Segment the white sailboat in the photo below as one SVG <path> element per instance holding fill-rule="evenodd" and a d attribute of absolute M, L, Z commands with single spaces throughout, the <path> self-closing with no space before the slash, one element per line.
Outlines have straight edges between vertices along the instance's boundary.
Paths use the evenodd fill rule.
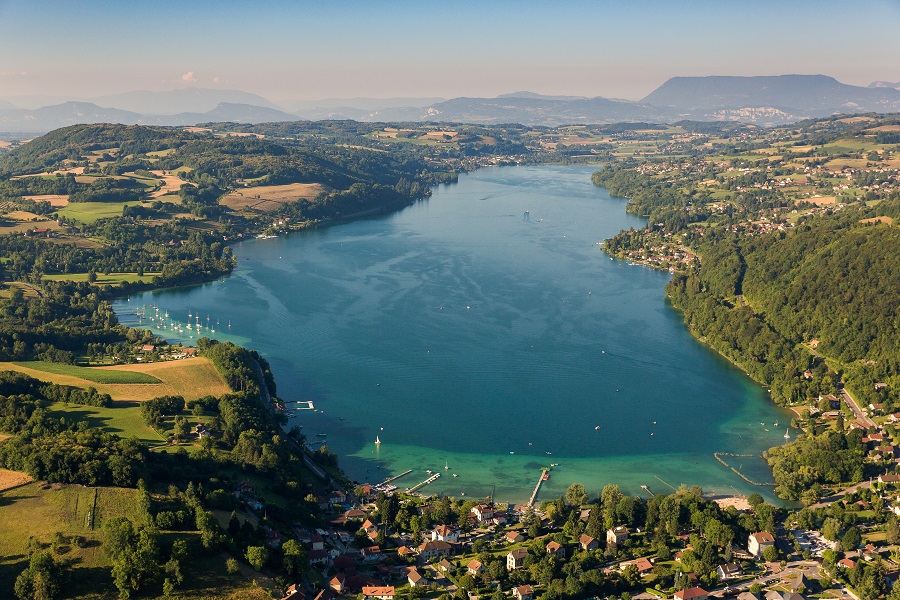
<path fill-rule="evenodd" d="M 784 436 L 784 439 L 788 440 L 789 438 L 790 440 L 789 429 L 786 429 L 786 432 Z"/>
<path fill-rule="evenodd" d="M 381 443 L 379 436 L 376 435 L 375 445 L 380 445 Z"/>

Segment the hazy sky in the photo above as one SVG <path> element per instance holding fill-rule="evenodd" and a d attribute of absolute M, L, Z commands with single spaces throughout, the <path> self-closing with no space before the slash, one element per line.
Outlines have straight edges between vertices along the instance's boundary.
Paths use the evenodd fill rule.
<path fill-rule="evenodd" d="M 680 75 L 713 75 L 828 74 L 845 83 L 864 85 L 876 80 L 900 81 L 900 0 L 856 1 L 639 1 L 472 1 L 384 0 L 254 1 L 0 0 L 0 97 L 40 94 L 71 97 L 86 97 L 141 89 L 162 90 L 191 85 L 246 90 L 275 100 L 363 96 L 490 96 L 520 90 L 550 93 L 640 99 L 670 77 Z"/>

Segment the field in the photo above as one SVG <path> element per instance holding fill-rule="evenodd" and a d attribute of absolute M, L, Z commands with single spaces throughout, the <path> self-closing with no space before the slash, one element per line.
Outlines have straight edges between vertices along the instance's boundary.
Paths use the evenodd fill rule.
<path fill-rule="evenodd" d="M 110 273 L 108 276 L 101 273 L 97 273 L 95 283 L 99 285 L 118 285 L 124 283 L 147 283 L 151 282 L 153 277 L 160 273 L 155 273 L 145 272 L 144 276 L 140 276 L 136 273 Z M 55 281 L 67 281 L 86 282 L 88 279 L 88 273 L 44 275 L 41 279 Z"/>
<path fill-rule="evenodd" d="M 186 184 L 187 182 L 175 175 L 170 174 L 161 170 L 150 171 L 162 180 L 163 184 L 161 188 L 151 194 L 151 198 L 157 199 L 168 194 L 173 194 L 179 191 L 182 185 Z"/>
<path fill-rule="evenodd" d="M 296 183 L 286 185 L 262 186 L 239 189 L 223 197 L 219 202 L 223 205 L 234 210 L 242 210 L 247 209 L 262 212 L 270 212 L 278 209 L 281 205 L 291 203 L 303 199 L 312 199 L 322 192 L 327 191 L 327 187 L 320 184 L 308 184 Z"/>
<path fill-rule="evenodd" d="M 893 225 L 893 217 L 885 216 L 872 217 L 874 218 L 863 219 L 859 222 L 864 223 L 876 223 L 880 222 L 889 225 Z"/>
<path fill-rule="evenodd" d="M 91 224 L 100 219 L 121 216 L 125 206 L 139 206 L 142 202 L 137 201 L 119 202 L 82 202 L 69 204 L 58 211 L 58 215 L 87 224 Z"/>
<path fill-rule="evenodd" d="M 32 200 L 36 202 L 47 201 L 55 208 L 60 208 L 69 205 L 69 195 L 33 195 L 31 196 L 22 196 L 27 200 Z"/>
<path fill-rule="evenodd" d="M 75 377 L 98 383 L 127 384 L 150 384 L 161 383 L 161 380 L 145 373 L 130 371 L 112 371 L 102 368 L 92 368 L 56 363 L 36 361 L 17 362 L 16 365 L 44 372 Z"/>
<path fill-rule="evenodd" d="M 92 427 L 100 428 L 123 438 L 136 438 L 150 447 L 157 446 L 165 444 L 166 440 L 163 436 L 147 425 L 140 413 L 140 405 L 136 402 L 116 402 L 109 408 L 59 403 L 49 404 L 47 409 L 50 415 L 57 417 L 64 417 L 68 420 L 79 422 L 83 421 Z"/>
<path fill-rule="evenodd" d="M 92 368 L 91 370 L 136 372 L 147 374 L 159 379 L 162 383 L 150 384 L 121 384 L 99 383 L 71 375 L 50 373 L 25 367 L 12 363 L 0 363 L 0 370 L 15 370 L 44 381 L 83 388 L 94 387 L 100 392 L 109 394 L 115 401 L 138 401 L 147 400 L 164 395 L 182 395 L 187 401 L 207 395 L 219 396 L 232 392 L 211 362 L 205 358 L 199 357 L 183 360 Z"/>
<path fill-rule="evenodd" d="M 33 481 L 31 477 L 24 473 L 4 469 L 0 469 L 0 492 L 17 487 L 30 482 Z"/>

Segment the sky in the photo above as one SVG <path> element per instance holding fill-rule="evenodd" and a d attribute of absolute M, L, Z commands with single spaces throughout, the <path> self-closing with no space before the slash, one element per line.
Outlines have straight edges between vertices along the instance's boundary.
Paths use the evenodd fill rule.
<path fill-rule="evenodd" d="M 491 96 L 524 90 L 541 93 L 640 99 L 672 76 L 826 74 L 848 84 L 865 85 L 877 80 L 900 81 L 900 0 L 842 1 L 623 0 L 463 1 L 397 0 L 191 0 L 140 2 L 129 0 L 0 0 L 0 98 L 42 95 L 69 98 L 85 98 L 137 90 L 165 90 L 192 86 L 249 91 L 277 102 L 290 99 Z"/>

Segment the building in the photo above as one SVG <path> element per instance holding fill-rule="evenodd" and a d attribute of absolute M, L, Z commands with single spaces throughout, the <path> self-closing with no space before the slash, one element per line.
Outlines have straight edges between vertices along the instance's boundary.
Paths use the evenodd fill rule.
<path fill-rule="evenodd" d="M 708 600 L 708 592 L 702 588 L 698 587 L 694 587 L 675 592 L 674 596 L 675 600 Z"/>
<path fill-rule="evenodd" d="M 485 504 L 480 504 L 472 507 L 471 511 L 475 516 L 478 522 L 481 523 L 492 520 L 494 516 L 494 512 L 492 508 Z"/>
<path fill-rule="evenodd" d="M 367 600 L 394 600 L 395 586 L 365 586 L 361 589 L 363 594 Z"/>
<path fill-rule="evenodd" d="M 447 525 L 440 525 L 435 527 L 431 536 L 432 541 L 441 541 L 453 543 L 459 543 L 459 531 L 457 528 Z"/>
<path fill-rule="evenodd" d="M 546 552 L 557 557 L 564 560 L 566 555 L 565 551 L 565 547 L 555 541 L 550 541 L 546 546 Z"/>
<path fill-rule="evenodd" d="M 717 576 L 720 581 L 728 580 L 740 576 L 742 571 L 740 564 L 735 562 L 722 565 L 719 565 L 716 570 Z"/>
<path fill-rule="evenodd" d="M 525 536 L 521 532 L 515 531 L 511 531 L 506 534 L 505 538 L 507 543 L 516 543 L 521 542 L 525 540 Z"/>
<path fill-rule="evenodd" d="M 418 547 L 419 555 L 426 560 L 440 556 L 447 556 L 453 554 L 453 547 L 450 543 L 443 541 L 426 541 Z"/>
<path fill-rule="evenodd" d="M 479 561 L 474 559 L 467 564 L 467 572 L 469 575 L 476 576 L 482 572 L 485 568 L 483 564 Z"/>
<path fill-rule="evenodd" d="M 618 526 L 608 530 L 606 535 L 607 545 L 618 546 L 622 545 L 627 540 L 629 533 L 628 527 L 622 526 Z"/>
<path fill-rule="evenodd" d="M 526 584 L 512 589 L 513 597 L 519 600 L 533 600 L 534 593 L 532 587 Z"/>
<path fill-rule="evenodd" d="M 455 572 L 456 568 L 451 562 L 444 558 L 437 564 L 439 570 L 445 573 L 451 573 Z"/>
<path fill-rule="evenodd" d="M 527 550 L 520 548 L 510 551 L 507 555 L 507 569 L 510 571 L 523 567 L 525 557 L 528 555 Z"/>
<path fill-rule="evenodd" d="M 625 570 L 629 565 L 633 565 L 637 568 L 640 575 L 643 576 L 652 572 L 653 564 L 646 557 L 643 557 L 620 563 L 620 570 Z"/>
<path fill-rule="evenodd" d="M 748 549 L 749 553 L 758 559 L 762 557 L 764 551 L 766 547 L 774 546 L 775 540 L 771 533 L 765 531 L 750 534 L 748 541 Z"/>
<path fill-rule="evenodd" d="M 588 551 L 589 550 L 595 550 L 599 548 L 599 542 L 594 538 L 586 534 L 582 534 L 579 539 L 579 544 L 582 550 Z"/>
<path fill-rule="evenodd" d="M 415 567 L 411 567 L 408 572 L 408 576 L 407 577 L 410 587 L 417 587 L 429 585 L 427 579 L 423 576 L 418 571 Z"/>
<path fill-rule="evenodd" d="M 343 594 L 347 590 L 346 581 L 346 577 L 343 573 L 339 573 L 329 581 L 329 588 L 339 595 Z"/>

